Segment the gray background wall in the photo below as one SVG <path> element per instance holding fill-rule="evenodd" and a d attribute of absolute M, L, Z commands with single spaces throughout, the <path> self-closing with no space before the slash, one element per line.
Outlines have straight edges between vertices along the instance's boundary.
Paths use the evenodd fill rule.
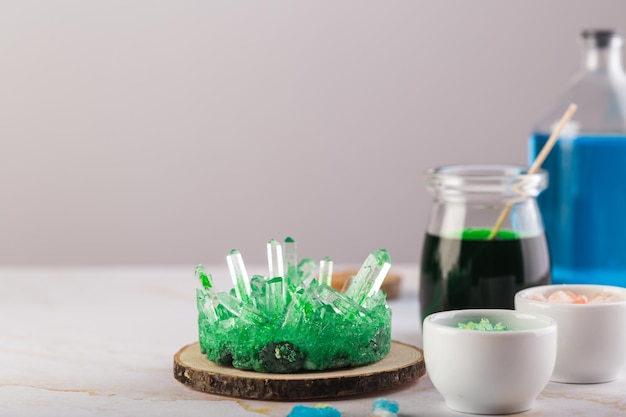
<path fill-rule="evenodd" d="M 291 235 L 299 242 L 300 254 L 315 258 L 329 255 L 338 262 L 359 263 L 374 249 L 386 246 L 395 262 L 417 262 L 431 201 L 420 180 L 423 169 L 440 164 L 482 162 L 526 163 L 526 137 L 534 121 L 565 87 L 579 66 L 578 34 L 583 27 L 626 27 L 626 2 L 615 0 L 507 2 L 497 1 L 75 1 L 0 1 L 0 264 L 165 264 L 222 262 L 229 249 L 239 248 L 248 262 L 264 261 L 266 240 Z"/>

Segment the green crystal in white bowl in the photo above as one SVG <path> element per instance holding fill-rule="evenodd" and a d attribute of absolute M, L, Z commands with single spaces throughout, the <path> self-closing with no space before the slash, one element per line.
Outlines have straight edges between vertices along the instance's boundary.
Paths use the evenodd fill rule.
<path fill-rule="evenodd" d="M 391 311 L 386 302 L 386 294 L 379 289 L 390 267 L 389 255 L 385 249 L 377 250 L 368 256 L 358 273 L 353 277 L 344 294 L 332 288 L 332 260 L 325 258 L 318 264 L 309 258 L 297 262 L 295 241 L 288 237 L 282 245 L 274 239 L 268 243 L 268 277 L 256 275 L 249 279 L 240 253 L 234 250 L 226 257 L 234 287 L 228 292 L 214 292 L 212 275 L 200 264 L 196 269 L 196 275 L 202 284 L 197 293 L 199 340 L 202 353 L 210 360 L 221 365 L 267 373 L 293 373 L 362 366 L 378 361 L 389 353 L 391 342 Z"/>

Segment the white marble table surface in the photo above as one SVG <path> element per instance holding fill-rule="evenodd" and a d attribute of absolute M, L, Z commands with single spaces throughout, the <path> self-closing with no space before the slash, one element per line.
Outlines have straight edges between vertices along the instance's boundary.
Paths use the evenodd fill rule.
<path fill-rule="evenodd" d="M 308 402 L 272 402 L 236 399 L 197 392 L 179 383 L 173 376 L 173 355 L 183 346 L 196 341 L 195 282 L 192 265 L 177 267 L 49 267 L 0 267 L 0 416 L 216 416 L 285 416 L 297 404 L 329 403 L 341 411 L 343 416 L 367 416 L 374 398 L 385 397 L 400 402 L 400 416 L 459 416 L 446 408 L 442 399 L 429 380 L 427 375 L 401 388 L 357 397 Z M 626 416 L 626 377 L 612 383 L 585 385 L 550 383 L 541 394 L 533 409 L 518 416 Z M 403 276 L 402 297 L 390 302 L 393 312 L 392 334 L 395 340 L 421 346 L 421 337 L 417 309 L 417 268 L 409 266 L 391 268 Z M 228 282 L 225 265 L 213 268 L 218 279 Z"/>

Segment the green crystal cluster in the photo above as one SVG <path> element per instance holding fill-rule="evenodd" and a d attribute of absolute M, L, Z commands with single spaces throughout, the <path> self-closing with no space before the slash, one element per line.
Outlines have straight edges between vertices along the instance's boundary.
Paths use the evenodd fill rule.
<path fill-rule="evenodd" d="M 256 275 L 249 279 L 241 254 L 233 249 L 226 258 L 234 286 L 229 292 L 215 292 L 212 277 L 201 264 L 196 269 L 196 276 L 202 284 L 197 293 L 199 339 L 201 350 L 211 361 L 241 369 L 272 373 L 291 373 L 360 366 L 375 362 L 386 356 L 390 349 L 391 337 L 391 312 L 386 303 L 386 294 L 379 289 L 390 267 L 390 259 L 386 249 L 381 249 L 370 254 L 343 294 L 331 288 L 333 260 L 325 258 L 318 264 L 311 259 L 305 258 L 298 262 L 295 241 L 288 237 L 282 245 L 272 238 L 267 245 L 269 275 L 265 276 Z"/>
<path fill-rule="evenodd" d="M 495 324 L 491 323 L 488 318 L 481 318 L 479 322 L 477 323 L 473 321 L 469 321 L 465 323 L 458 323 L 457 327 L 463 329 L 473 330 L 490 331 L 506 331 L 510 330 L 509 327 L 500 322 Z"/>

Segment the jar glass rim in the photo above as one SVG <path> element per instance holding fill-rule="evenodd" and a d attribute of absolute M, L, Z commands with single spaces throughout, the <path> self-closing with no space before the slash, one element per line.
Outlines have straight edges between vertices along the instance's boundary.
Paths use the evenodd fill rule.
<path fill-rule="evenodd" d="M 525 178 L 531 177 L 539 178 L 547 176 L 547 170 L 540 168 L 537 172 L 533 174 L 528 173 L 529 167 L 521 165 L 495 164 L 451 164 L 430 168 L 425 171 L 426 176 L 451 177 L 456 177 L 475 178 L 484 180 L 492 178 L 496 179 L 504 177 L 511 178 Z"/>
<path fill-rule="evenodd" d="M 525 197 L 535 197 L 548 186 L 548 172 L 542 168 L 535 173 L 528 173 L 528 167 L 520 165 L 492 164 L 465 164 L 463 165 L 446 165 L 428 169 L 424 174 L 424 179 L 429 190 L 434 193 L 449 199 L 467 198 L 478 199 L 485 198 L 489 199 L 495 198 L 499 195 L 508 196 L 514 198 Z"/>

